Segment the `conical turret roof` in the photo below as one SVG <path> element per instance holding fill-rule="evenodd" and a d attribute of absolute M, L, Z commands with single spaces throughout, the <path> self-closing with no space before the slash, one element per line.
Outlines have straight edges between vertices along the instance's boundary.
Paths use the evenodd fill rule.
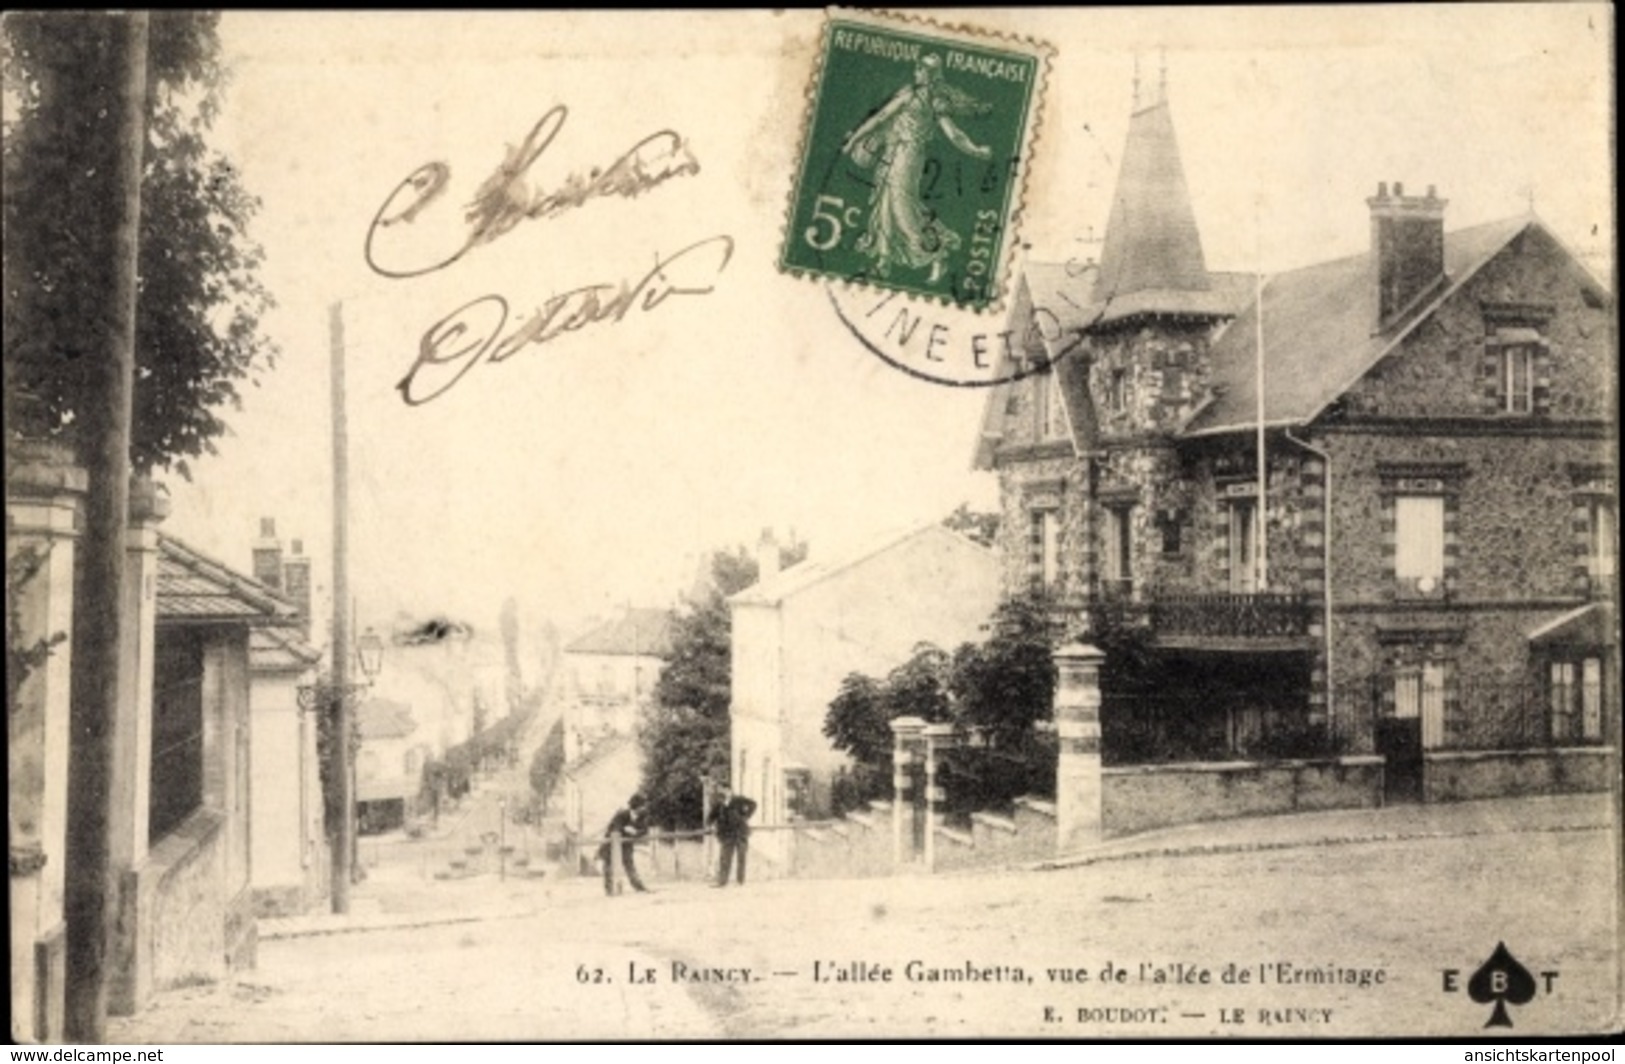
<path fill-rule="evenodd" d="M 1132 115 L 1105 237 L 1095 294 L 1097 300 L 1110 300 L 1142 291 L 1192 292 L 1209 290 L 1209 279 L 1166 97 L 1162 97 Z M 1172 305 L 1166 309 L 1177 312 L 1184 307 Z"/>

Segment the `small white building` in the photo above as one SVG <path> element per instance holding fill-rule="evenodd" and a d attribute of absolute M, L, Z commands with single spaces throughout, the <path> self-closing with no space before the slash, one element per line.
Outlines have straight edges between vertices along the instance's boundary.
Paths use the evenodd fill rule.
<path fill-rule="evenodd" d="M 982 640 L 982 630 L 1000 600 L 997 554 L 936 522 L 885 535 L 843 557 L 808 560 L 779 572 L 778 547 L 766 534 L 758 551 L 761 580 L 729 599 L 732 615 L 731 765 L 734 789 L 758 801 L 757 824 L 767 826 L 828 815 L 830 777 L 848 761 L 823 734 L 824 719 L 844 677 L 856 671 L 881 678 L 909 658 L 920 643 L 933 643 L 951 652 L 959 643 Z"/>
<path fill-rule="evenodd" d="M 313 681 L 320 652 L 301 639 L 297 630 L 263 628 L 251 632 L 249 645 L 252 746 L 251 879 L 257 916 L 291 915 L 321 907 L 327 895 L 329 857 L 325 838 L 315 711 L 300 711 L 299 686 Z"/>
<path fill-rule="evenodd" d="M 419 729 L 411 707 L 401 703 L 374 697 L 360 705 L 357 717 L 360 745 L 357 756 L 355 789 L 359 832 L 370 834 L 401 827 L 416 810 L 416 801 L 423 785 L 423 770 L 432 748 L 418 735 Z"/>
<path fill-rule="evenodd" d="M 572 761 L 588 752 L 600 739 L 613 735 L 635 735 L 641 707 L 649 703 L 671 647 L 672 612 L 664 609 L 628 609 L 621 616 L 599 624 L 565 646 L 563 657 L 566 685 L 563 712 L 567 761 Z"/>

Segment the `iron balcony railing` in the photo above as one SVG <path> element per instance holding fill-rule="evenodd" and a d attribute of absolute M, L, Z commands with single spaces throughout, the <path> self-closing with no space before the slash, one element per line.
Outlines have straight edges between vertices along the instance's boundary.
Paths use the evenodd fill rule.
<path fill-rule="evenodd" d="M 1151 628 L 1160 636 L 1182 636 L 1245 639 L 1297 638 L 1307 636 L 1315 612 L 1309 598 L 1299 593 L 1154 593 L 1147 606 Z"/>
<path fill-rule="evenodd" d="M 1158 638 L 1231 640 L 1297 640 L 1307 638 L 1319 607 L 1309 596 L 1297 593 L 1170 592 L 1153 589 L 1135 589 L 1130 581 L 1103 580 L 1093 598 L 1074 592 L 1054 597 L 1050 606 L 1058 622 L 1073 622 L 1100 609 L 1114 612 L 1130 623 L 1148 627 Z"/>

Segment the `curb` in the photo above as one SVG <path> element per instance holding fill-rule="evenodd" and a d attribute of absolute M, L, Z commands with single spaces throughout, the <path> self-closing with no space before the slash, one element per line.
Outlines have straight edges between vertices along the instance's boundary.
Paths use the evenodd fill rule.
<path fill-rule="evenodd" d="M 1608 830 L 1608 824 L 1584 824 L 1521 828 L 1477 828 L 1435 831 L 1385 832 L 1272 841 L 1170 846 L 1107 854 L 1086 854 L 1045 860 L 1019 867 L 1034 871 L 1054 871 L 1097 864 L 1139 859 L 1217 855 L 1358 844 L 1385 843 L 1474 837 L 1505 834 L 1556 833 Z"/>
<path fill-rule="evenodd" d="M 357 919 L 340 922 L 291 927 L 267 927 L 264 921 L 260 921 L 257 938 L 261 941 L 316 937 L 377 931 L 390 931 L 535 916 L 535 909 L 515 909 L 471 913 L 402 915 L 395 917 Z"/>

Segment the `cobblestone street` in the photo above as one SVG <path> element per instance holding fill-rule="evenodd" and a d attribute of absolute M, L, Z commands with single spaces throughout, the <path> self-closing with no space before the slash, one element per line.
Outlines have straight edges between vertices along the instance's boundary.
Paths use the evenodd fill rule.
<path fill-rule="evenodd" d="M 167 992 L 139 1017 L 114 1021 L 109 1037 L 121 1042 L 273 1042 L 908 1036 L 1187 1037 L 1477 1036 L 1491 1013 L 1463 989 L 1500 940 L 1531 972 L 1557 972 L 1550 990 L 1511 1010 L 1515 1035 L 1572 1034 L 1618 1028 L 1616 842 L 1605 824 L 1607 797 L 1590 795 L 1238 821 L 1114 842 L 1075 867 L 924 878 L 750 883 L 743 891 L 672 883 L 652 894 L 606 899 L 592 879 L 474 877 L 426 883 L 409 860 L 380 864 L 357 894 L 357 913 L 265 925 L 259 952 L 259 967 L 228 984 Z M 1444 990 L 1445 969 L 1460 970 L 1455 993 Z"/>

